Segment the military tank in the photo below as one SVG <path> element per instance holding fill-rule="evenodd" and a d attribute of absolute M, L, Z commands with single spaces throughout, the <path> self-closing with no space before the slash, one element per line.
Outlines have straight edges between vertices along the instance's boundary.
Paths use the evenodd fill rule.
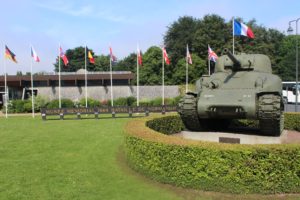
<path fill-rule="evenodd" d="M 219 130 L 226 129 L 233 119 L 250 119 L 259 120 L 260 134 L 263 135 L 277 136 L 282 133 L 284 120 L 283 113 L 284 107 L 282 93 L 282 80 L 276 75 L 272 74 L 272 71 L 270 59 L 265 55 L 259 54 L 246 54 L 242 53 L 234 56 L 228 49 L 225 49 L 222 56 L 220 56 L 216 63 L 215 72 L 211 76 L 205 75 L 200 78 L 196 83 L 196 91 L 187 93 L 179 102 L 179 114 L 186 128 L 192 131 L 201 131 L 209 129 L 215 129 Z"/>

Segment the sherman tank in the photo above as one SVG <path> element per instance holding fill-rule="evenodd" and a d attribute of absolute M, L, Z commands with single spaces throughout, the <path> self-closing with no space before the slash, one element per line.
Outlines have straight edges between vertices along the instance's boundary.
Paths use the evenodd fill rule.
<path fill-rule="evenodd" d="M 272 71 L 270 59 L 265 55 L 259 54 L 246 54 L 242 53 L 234 56 L 228 49 L 224 49 L 223 54 L 217 61 L 215 67 L 215 71 L 211 76 L 205 75 L 200 78 L 196 83 L 196 91 L 187 93 L 179 102 L 179 114 L 186 128 L 192 131 L 201 131 L 209 129 L 215 129 L 219 130 L 226 129 L 230 124 L 233 119 L 248 119 L 259 120 L 260 134 L 265 135 L 276 136 L 280 135 L 283 129 L 283 113 L 284 107 L 282 95 L 282 80 L 276 75 L 272 74 Z"/>

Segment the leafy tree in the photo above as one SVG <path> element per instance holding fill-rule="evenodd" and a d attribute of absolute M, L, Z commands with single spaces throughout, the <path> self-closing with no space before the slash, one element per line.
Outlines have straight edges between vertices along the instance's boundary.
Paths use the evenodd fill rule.
<path fill-rule="evenodd" d="M 155 46 L 152 46 L 146 51 L 143 57 L 143 65 L 140 69 L 140 75 L 139 77 L 141 86 L 142 85 L 158 85 L 162 84 L 162 53 L 160 48 Z"/>
<path fill-rule="evenodd" d="M 296 42 L 297 38 L 299 42 L 300 36 L 294 36 L 296 35 L 292 36 L 289 36 L 285 37 L 281 43 L 281 44 L 278 51 L 279 51 L 280 62 L 278 64 L 274 69 L 274 72 L 281 76 L 282 80 L 287 81 L 295 81 L 295 70 L 296 62 L 295 64 L 296 56 Z M 300 51 L 298 51 L 298 55 L 300 59 Z M 298 76 L 300 74 L 298 69 Z"/>
<path fill-rule="evenodd" d="M 184 56 L 186 52 L 184 47 L 188 44 L 190 49 L 193 50 L 193 48 L 195 33 L 198 27 L 198 20 L 192 17 L 188 16 L 183 16 L 185 17 L 180 17 L 178 20 L 171 24 L 171 25 L 168 29 L 165 36 L 164 37 L 164 44 L 166 45 L 166 49 L 170 52 L 169 54 L 172 59 L 171 60 L 172 64 L 176 64 L 178 60 Z"/>
<path fill-rule="evenodd" d="M 61 61 L 61 71 L 68 72 L 75 72 L 79 70 L 80 69 L 84 69 L 85 67 L 85 47 L 83 47 L 79 46 L 81 47 L 77 47 L 74 49 L 69 49 L 66 51 L 66 55 L 69 61 L 69 62 L 68 66 L 64 66 L 62 59 Z M 96 65 L 90 63 L 88 58 L 86 58 L 87 64 L 87 70 L 90 71 L 96 71 Z M 59 59 L 58 57 L 55 64 L 54 63 L 55 68 L 55 71 L 58 72 L 58 59 Z M 96 57 L 91 49 L 89 49 L 91 52 L 94 58 L 96 59 Z"/>
<path fill-rule="evenodd" d="M 207 70 L 205 67 L 205 61 L 198 56 L 192 54 L 192 59 L 193 63 L 192 65 L 188 65 L 188 77 L 189 83 L 195 83 L 195 81 L 199 79 L 201 75 L 206 74 L 207 74 Z M 174 73 L 172 79 L 172 83 L 177 85 L 180 84 L 185 84 L 186 82 L 186 60 L 185 58 L 181 58 L 174 69 Z"/>

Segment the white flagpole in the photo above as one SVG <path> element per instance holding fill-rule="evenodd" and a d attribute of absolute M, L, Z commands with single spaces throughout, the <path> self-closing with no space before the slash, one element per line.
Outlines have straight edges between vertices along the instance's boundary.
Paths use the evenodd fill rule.
<path fill-rule="evenodd" d="M 114 106 L 113 101 L 113 90 L 112 75 L 112 56 L 113 56 L 111 52 L 110 54 L 110 75 L 111 89 L 111 106 L 113 107 Z"/>
<path fill-rule="evenodd" d="M 210 77 L 210 59 L 208 54 L 208 65 L 209 75 Z M 209 46 L 208 44 L 208 48 L 209 50 Z M 208 53 L 209 55 L 209 52 Z"/>
<path fill-rule="evenodd" d="M 87 54 L 86 56 L 87 51 L 87 47 L 85 44 L 85 104 L 87 109 L 87 93 L 88 95 L 87 90 Z"/>
<path fill-rule="evenodd" d="M 187 44 L 186 55 L 186 94 L 188 91 L 188 46 Z"/>
<path fill-rule="evenodd" d="M 4 59 L 4 67 L 5 81 L 5 96 L 4 94 L 5 100 L 5 117 L 8 118 L 8 96 L 7 83 L 7 79 L 6 64 L 6 59 Z"/>
<path fill-rule="evenodd" d="M 59 89 L 58 87 L 59 91 L 59 107 L 61 110 L 61 59 L 60 55 L 61 51 L 60 53 L 61 46 L 59 43 L 59 53 L 58 57 L 59 63 L 59 73 L 58 71 L 59 75 L 58 73 L 59 77 Z"/>
<path fill-rule="evenodd" d="M 137 106 L 139 106 L 139 56 L 140 50 L 139 49 L 139 45 L 137 45 Z"/>
<path fill-rule="evenodd" d="M 164 51 L 162 48 L 162 104 L 164 107 L 164 98 L 165 94 L 164 93 Z"/>
<path fill-rule="evenodd" d="M 232 53 L 235 54 L 234 49 L 235 49 L 235 45 L 233 44 L 235 44 L 234 37 L 234 16 L 232 19 L 232 31 L 233 29 L 232 34 L 233 40 L 232 49 Z"/>
<path fill-rule="evenodd" d="M 31 57 L 31 95 L 32 99 L 31 97 L 32 101 L 32 118 L 35 118 L 34 107 L 34 98 L 33 83 L 33 68 L 32 55 Z M 32 50 L 32 44 L 31 46 L 31 52 Z"/>

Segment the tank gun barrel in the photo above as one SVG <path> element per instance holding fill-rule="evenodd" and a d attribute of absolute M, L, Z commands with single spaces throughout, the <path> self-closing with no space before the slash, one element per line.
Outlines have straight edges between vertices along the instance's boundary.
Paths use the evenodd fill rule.
<path fill-rule="evenodd" d="M 224 50 L 224 53 L 231 59 L 234 64 L 234 66 L 239 67 L 237 68 L 241 67 L 241 64 L 239 60 L 237 60 L 237 59 L 230 51 L 230 49 L 229 51 L 226 47 Z"/>

